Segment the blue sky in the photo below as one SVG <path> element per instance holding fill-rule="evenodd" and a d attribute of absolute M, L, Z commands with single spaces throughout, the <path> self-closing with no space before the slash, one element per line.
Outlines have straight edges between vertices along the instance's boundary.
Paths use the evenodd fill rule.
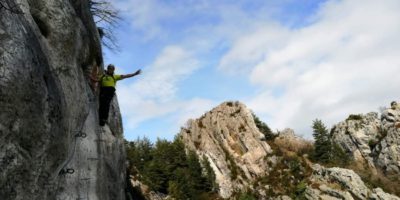
<path fill-rule="evenodd" d="M 393 77 L 393 74 L 400 74 L 400 12 L 400 2 L 396 0 L 329 0 L 325 1 L 301 0 L 254 0 L 240 1 L 222 0 L 218 1 L 204 0 L 145 0 L 111 0 L 112 4 L 120 11 L 122 20 L 114 30 L 121 50 L 117 54 L 105 49 L 105 64 L 114 63 L 117 67 L 116 72 L 122 74 L 133 72 L 140 68 L 144 71 L 140 76 L 118 82 L 117 91 L 123 119 L 125 137 L 130 140 L 145 136 L 154 141 L 157 137 L 172 139 L 189 118 L 196 118 L 224 101 L 237 100 L 243 102 L 274 130 L 292 128 L 298 134 L 311 139 L 311 122 L 316 118 L 321 119 L 330 127 L 352 113 L 377 112 L 379 107 L 388 105 L 392 100 L 397 100 L 400 89 L 400 79 Z"/>

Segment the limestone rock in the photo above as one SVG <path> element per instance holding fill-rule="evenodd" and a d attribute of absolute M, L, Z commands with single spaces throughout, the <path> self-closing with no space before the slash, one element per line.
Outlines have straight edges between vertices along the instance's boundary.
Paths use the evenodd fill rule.
<path fill-rule="evenodd" d="M 219 186 L 219 194 L 225 198 L 230 197 L 235 191 L 239 191 L 245 187 L 250 186 L 252 181 L 256 178 L 265 175 L 267 173 L 268 166 L 266 158 L 268 154 L 272 152 L 271 148 L 266 142 L 261 139 L 265 138 L 255 125 L 251 112 L 242 103 L 236 102 L 225 102 L 204 115 L 199 119 L 189 121 L 187 127 L 182 129 L 180 134 L 188 148 L 196 151 L 200 158 L 204 156 L 207 158 L 216 175 L 216 181 Z"/>
<path fill-rule="evenodd" d="M 400 198 L 393 195 L 388 194 L 384 192 L 381 188 L 376 188 L 372 190 L 373 194 L 371 195 L 371 199 L 382 200 L 400 200 Z"/>
<path fill-rule="evenodd" d="M 355 160 L 360 162 L 367 163 L 373 170 L 375 167 L 373 159 L 370 155 L 372 151 L 370 146 L 371 142 L 377 139 L 379 135 L 381 128 L 381 124 L 378 118 L 378 114 L 373 112 L 365 115 L 351 115 L 348 119 L 344 121 L 339 123 L 333 127 L 331 133 L 334 141 L 342 147 L 346 152 L 350 152 Z"/>
<path fill-rule="evenodd" d="M 358 175 L 352 170 L 334 167 L 332 168 L 326 168 L 319 165 L 313 165 L 313 173 L 310 178 L 311 184 L 306 188 L 305 195 L 306 199 L 343 199 L 347 200 L 360 199 L 378 199 L 382 198 L 387 199 L 393 199 L 399 200 L 399 198 L 393 195 L 388 194 L 384 192 L 379 188 L 371 190 L 367 187 Z"/>
<path fill-rule="evenodd" d="M 372 155 L 375 160 L 376 165 L 384 171 L 387 175 L 394 176 L 400 178 L 400 131 L 399 127 L 400 117 L 400 110 L 397 106 L 393 109 L 391 108 L 384 111 L 381 118 L 382 122 L 382 132 L 373 151 Z"/>
<path fill-rule="evenodd" d="M 102 56 L 99 36 L 89 9 L 89 2 L 85 0 L 1 0 L 4 7 L 0 7 L 0 193 L 1 199 L 124 199 L 125 161 L 121 121 L 118 110 L 114 110 L 110 120 L 110 125 L 101 130 L 98 125 L 96 94 L 89 88 L 87 73 L 94 65 L 102 66 Z M 117 108 L 116 99 L 113 108 Z"/>
<path fill-rule="evenodd" d="M 291 200 L 293 199 L 288 196 L 284 195 L 281 195 L 283 196 L 279 196 L 272 199 L 275 200 Z"/>
<path fill-rule="evenodd" d="M 130 191 L 127 200 L 143 199 L 150 200 L 166 200 L 171 199 L 171 197 L 164 194 L 151 191 L 149 186 L 144 184 L 138 180 L 138 177 L 132 176 L 131 176 L 129 180 L 132 188 L 130 189 L 135 191 Z"/>
<path fill-rule="evenodd" d="M 400 131 L 398 127 L 400 119 L 400 108 L 394 107 L 385 110 L 382 114 L 380 120 L 377 113 L 372 113 L 356 115 L 352 115 L 346 120 L 335 125 L 332 129 L 331 133 L 334 141 L 342 147 L 347 152 L 351 154 L 354 160 L 368 164 L 374 174 L 376 172 L 376 168 L 382 170 L 385 174 L 400 177 Z"/>

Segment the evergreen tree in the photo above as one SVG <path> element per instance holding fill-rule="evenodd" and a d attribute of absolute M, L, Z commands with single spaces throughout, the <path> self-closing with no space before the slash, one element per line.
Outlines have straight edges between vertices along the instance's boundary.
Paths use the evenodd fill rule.
<path fill-rule="evenodd" d="M 260 132 L 264 134 L 266 140 L 273 140 L 276 136 L 271 130 L 267 124 L 263 122 L 253 113 L 252 114 L 253 118 L 256 125 Z"/>
<path fill-rule="evenodd" d="M 217 191 L 218 189 L 218 184 L 216 182 L 216 176 L 213 169 L 212 168 L 210 164 L 210 163 L 205 155 L 203 155 L 202 162 L 202 166 L 203 166 L 205 170 L 205 175 L 207 180 L 208 181 L 206 182 L 210 184 L 210 188 L 208 188 L 212 191 Z"/>
<path fill-rule="evenodd" d="M 131 174 L 135 175 L 143 171 L 145 165 L 148 161 L 152 160 L 151 155 L 152 147 L 153 149 L 152 144 L 148 138 L 144 137 L 143 139 L 137 138 L 136 141 L 132 142 L 125 141 L 127 156 L 129 163 L 129 170 Z"/>
<path fill-rule="evenodd" d="M 188 167 L 190 174 L 190 179 L 193 194 L 194 193 L 195 193 L 199 194 L 204 191 L 210 191 L 211 187 L 211 183 L 209 183 L 204 175 L 203 176 L 202 169 L 199 159 L 197 155 L 194 151 L 189 151 L 188 156 Z"/>
<path fill-rule="evenodd" d="M 143 173 L 143 179 L 142 181 L 152 189 L 150 190 L 157 191 L 163 193 L 167 193 L 168 183 L 169 179 L 170 181 L 170 177 L 165 171 L 164 165 L 162 165 L 159 161 L 153 160 L 148 163 L 147 162 Z"/>
<path fill-rule="evenodd" d="M 326 127 L 322 122 L 321 120 L 317 119 L 313 121 L 313 136 L 315 140 L 314 146 L 315 146 L 314 152 L 312 156 L 312 158 L 316 161 L 327 164 L 328 163 L 337 165 L 341 166 L 345 166 L 348 162 L 350 158 L 349 157 L 342 149 L 338 144 L 334 143 Z"/>
<path fill-rule="evenodd" d="M 313 156 L 314 159 L 323 163 L 327 163 L 329 162 L 331 158 L 332 146 L 328 132 L 327 128 L 326 127 L 322 122 L 321 120 L 317 119 L 313 121 L 313 127 L 312 125 L 313 131 L 313 135 L 315 142 L 315 150 Z"/>
<path fill-rule="evenodd" d="M 136 141 L 137 151 L 138 151 L 136 160 L 135 164 L 137 167 L 139 171 L 139 172 L 144 170 L 145 163 L 150 162 L 148 161 L 152 160 L 151 153 L 153 146 L 152 148 L 152 144 L 150 141 L 147 137 L 142 137 L 144 138 L 140 140 L 139 137 Z"/>
<path fill-rule="evenodd" d="M 146 137 L 142 140 L 139 139 L 134 142 L 127 142 L 127 154 L 129 162 L 134 166 L 135 172 L 140 174 L 139 179 L 145 184 L 149 186 L 151 190 L 171 195 L 176 199 L 192 199 L 196 200 L 205 199 L 209 199 L 210 192 L 215 184 L 215 175 L 208 163 L 206 166 L 207 175 L 204 173 L 198 157 L 196 153 L 190 150 L 186 155 L 185 147 L 181 139 L 180 140 L 177 136 L 172 143 L 166 140 L 158 139 L 154 146 Z"/>

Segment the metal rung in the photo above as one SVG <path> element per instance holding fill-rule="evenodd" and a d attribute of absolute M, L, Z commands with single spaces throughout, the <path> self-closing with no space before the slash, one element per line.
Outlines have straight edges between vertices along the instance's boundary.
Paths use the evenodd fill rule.
<path fill-rule="evenodd" d="M 76 171 L 74 169 L 70 168 L 65 168 L 67 169 L 62 169 L 59 173 L 60 175 L 67 174 L 72 174 Z"/>
<path fill-rule="evenodd" d="M 83 132 L 79 131 L 77 131 L 77 134 L 76 132 L 75 137 L 77 137 L 86 138 L 87 136 L 87 134 Z"/>

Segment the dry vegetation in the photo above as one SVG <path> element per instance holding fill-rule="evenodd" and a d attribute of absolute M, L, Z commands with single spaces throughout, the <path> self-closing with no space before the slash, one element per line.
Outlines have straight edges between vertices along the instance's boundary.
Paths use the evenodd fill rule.
<path fill-rule="evenodd" d="M 298 138 L 300 139 L 292 138 L 285 138 L 277 137 L 276 139 L 275 137 L 274 144 L 281 149 L 279 150 L 281 151 L 285 151 L 285 152 L 289 151 L 290 152 L 294 152 L 299 155 L 302 155 L 307 154 L 307 155 L 313 151 L 313 143 L 310 141 L 305 140 Z"/>
<path fill-rule="evenodd" d="M 373 170 L 368 167 L 368 166 L 357 163 L 351 162 L 353 163 L 350 163 L 346 166 L 339 166 L 341 167 L 350 169 L 354 171 L 359 175 L 366 185 L 370 188 L 375 188 L 379 187 L 381 188 L 386 192 L 400 196 L 400 191 L 399 189 L 400 181 L 398 177 L 391 177 L 387 175 L 385 175 L 382 171 L 378 170 L 377 171 L 376 173 L 372 173 Z"/>

